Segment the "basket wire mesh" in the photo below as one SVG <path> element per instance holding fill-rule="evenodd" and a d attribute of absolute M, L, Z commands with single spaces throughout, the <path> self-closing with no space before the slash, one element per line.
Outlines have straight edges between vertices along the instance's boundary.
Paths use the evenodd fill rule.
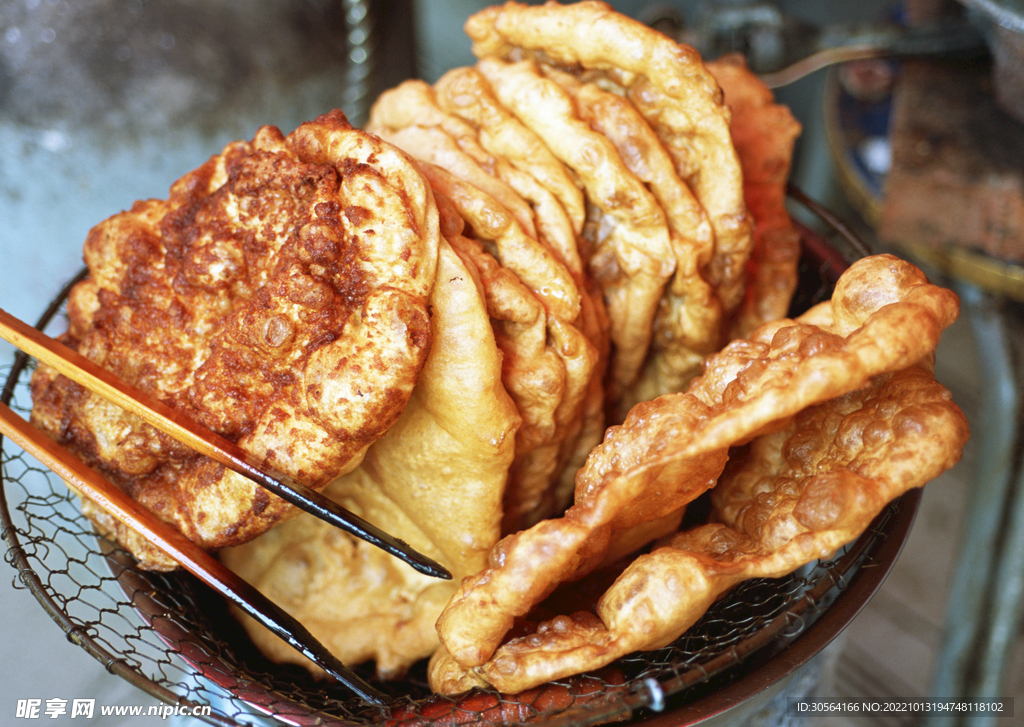
<path fill-rule="evenodd" d="M 98 535 L 60 479 L 8 442 L 3 442 L 0 508 L 7 560 L 17 571 L 16 586 L 28 588 L 70 639 L 102 663 L 105 668 L 167 704 L 191 707 L 210 705 L 210 714 L 201 718 L 212 724 L 367 725 L 405 726 L 543 723 L 547 725 L 588 725 L 610 722 L 701 699 L 724 680 L 768 663 L 820 620 L 828 619 L 838 598 L 852 599 L 826 638 L 837 634 L 881 582 L 909 529 L 919 496 L 915 490 L 888 506 L 858 541 L 838 551 L 831 560 L 814 563 L 785 578 L 747 580 L 718 601 L 695 626 L 669 647 L 628 656 L 599 671 L 551 683 L 515 696 L 480 690 L 455 698 L 431 695 L 422 664 L 399 682 L 375 684 L 390 697 L 388 707 L 380 711 L 351 696 L 343 687 L 315 680 L 301 667 L 273 664 L 255 649 L 219 597 L 185 572 L 157 573 L 140 570 L 133 559 L 115 543 Z M 805 242 L 800 285 L 794 307 L 801 310 L 828 296 L 843 260 L 835 254 L 835 241 L 801 225 Z M 27 383 L 35 363 L 20 353 L 6 371 L 2 400 L 27 416 L 30 400 Z M 59 318 L 63 299 L 76 280 L 72 280 L 39 321 L 40 329 Z M 851 595 L 848 585 L 875 566 L 870 585 Z M 832 224 L 829 235 L 850 238 Z M 373 682 L 372 670 L 364 666 L 359 673 Z"/>

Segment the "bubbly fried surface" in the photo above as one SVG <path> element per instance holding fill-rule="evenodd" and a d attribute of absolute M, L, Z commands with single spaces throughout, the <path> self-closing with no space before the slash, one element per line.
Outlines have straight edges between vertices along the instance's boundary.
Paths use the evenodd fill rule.
<path fill-rule="evenodd" d="M 580 234 L 585 218 L 585 207 L 582 189 L 571 172 L 534 133 L 525 126 L 496 99 L 486 79 L 475 68 L 456 68 L 442 76 L 435 85 L 437 102 L 446 111 L 458 116 L 477 128 L 481 145 L 494 155 L 506 159 L 517 168 L 532 176 L 557 199 L 565 211 L 575 234 Z M 570 264 L 570 269 L 578 271 L 577 267 Z"/>
<path fill-rule="evenodd" d="M 407 408 L 386 435 L 371 446 L 359 467 L 331 483 L 325 491 L 331 498 L 448 567 L 455 580 L 442 582 L 418 573 L 391 556 L 304 513 L 250 543 L 220 553 L 225 563 L 300 620 L 345 663 L 354 664 L 373 658 L 380 676 L 395 678 L 417 660 L 429 656 L 437 644 L 435 619 L 460 578 L 479 570 L 499 536 L 504 483 L 514 450 L 514 437 L 521 418 L 501 382 L 501 356 L 496 347 L 476 270 L 442 241 L 435 284 L 431 295 L 433 344 Z M 246 616 L 243 621 L 258 645 L 279 661 L 296 661 L 315 671 L 320 670 Z"/>
<path fill-rule="evenodd" d="M 516 434 L 516 456 L 510 468 L 504 507 L 506 522 L 520 520 L 529 512 L 547 510 L 551 473 L 544 480 L 528 479 L 524 482 L 517 471 L 531 460 L 535 451 L 542 450 L 558 436 L 556 414 L 566 397 L 568 382 L 566 367 L 555 348 L 548 342 L 548 318 L 542 306 L 519 279 L 484 250 L 478 241 L 456 236 L 449 239 L 460 254 L 474 262 L 479 269 L 497 344 L 502 353 L 502 379 L 522 418 L 522 424 Z"/>
<path fill-rule="evenodd" d="M 437 214 L 429 186 L 404 153 L 352 127 L 338 111 L 303 125 L 286 137 L 273 127 L 263 127 L 251 143 L 237 142 L 174 185 L 167 200 L 142 202 L 92 229 L 84 246 L 91 277 L 72 291 L 65 344 L 247 450 L 265 466 L 318 489 L 358 464 L 368 446 L 385 433 L 403 411 L 431 343 L 426 301 L 434 279 L 438 241 Z M 292 507 L 243 478 L 196 454 L 43 366 L 33 378 L 34 424 L 97 468 L 144 505 L 205 548 L 244 543 L 288 516 Z M 169 568 L 174 565 L 137 536 L 118 527 L 117 536 L 149 567 Z"/>
<path fill-rule="evenodd" d="M 447 197 L 469 228 L 474 239 L 493 245 L 497 258 L 503 267 L 513 272 L 532 292 L 552 317 L 567 322 L 575 321 L 580 314 L 581 294 L 572 276 L 553 254 L 536 239 L 527 234 L 503 205 L 478 187 L 435 165 L 423 165 L 424 172 L 435 189 Z"/>
<path fill-rule="evenodd" d="M 516 454 L 510 469 L 505 494 L 505 531 L 513 531 L 565 507 L 568 491 L 555 485 L 578 445 L 589 447 L 593 444 L 587 425 L 596 418 L 603 423 L 599 350 L 572 324 L 559 320 L 514 271 L 484 250 L 483 242 L 462 236 L 465 226 L 463 214 L 470 223 L 480 215 L 475 208 L 460 207 L 448 197 L 448 192 L 459 194 L 460 187 L 471 198 L 479 194 L 442 170 L 428 166 L 425 170 L 435 187 L 445 234 L 457 251 L 478 267 L 497 344 L 503 355 L 502 378 L 523 419 L 516 436 Z M 535 255 L 540 249 L 535 242 L 521 250 L 527 255 Z M 496 246 L 500 258 L 502 249 Z"/>
<path fill-rule="evenodd" d="M 587 1 L 564 6 L 553 3 L 535 6 L 510 2 L 481 11 L 470 17 L 464 28 L 473 42 L 473 53 L 479 58 L 518 60 L 528 58 L 568 70 L 630 99 L 651 126 L 674 161 L 680 178 L 686 181 L 705 210 L 715 235 L 715 249 L 707 274 L 725 311 L 731 311 L 740 304 L 744 290 L 744 267 L 752 245 L 750 222 L 742 195 L 742 172 L 730 137 L 729 114 L 722 102 L 720 89 L 694 49 L 676 43 L 646 25 L 622 15 L 603 2 Z"/>
<path fill-rule="evenodd" d="M 500 542 L 490 556 L 487 570 L 464 581 L 437 624 L 448 657 L 502 690 L 516 690 L 568 672 L 553 672 L 560 659 L 536 658 L 528 668 L 518 654 L 531 652 L 532 647 L 500 645 L 508 630 L 563 581 L 583 576 L 606 556 L 616 532 L 627 533 L 634 543 L 638 529 L 673 512 L 713 485 L 724 466 L 729 448 L 785 428 L 801 411 L 861 389 L 875 379 L 921 362 L 928 366 L 942 330 L 955 320 L 959 303 L 952 292 L 930 284 L 916 267 L 887 254 L 858 261 L 840 280 L 828 311 L 812 311 L 819 325 L 787 320 L 769 323 L 756 330 L 751 340 L 737 340 L 709 359 L 704 374 L 693 381 L 685 394 L 668 395 L 635 406 L 621 427 L 612 427 L 578 474 L 575 504 L 562 519 L 549 520 Z M 676 633 L 677 614 L 668 612 L 647 617 L 642 633 Z M 564 637 L 580 654 L 603 648 L 588 637 Z M 941 442 L 942 463 L 957 457 L 960 447 Z M 468 683 L 453 679 L 454 667 L 447 661 L 441 672 L 459 688 Z M 606 627 L 617 639 L 623 629 L 601 616 Z M 575 634 L 565 621 L 553 634 Z M 921 334 L 907 341 L 907 329 Z M 638 648 L 630 640 L 625 651 Z"/>
<path fill-rule="evenodd" d="M 730 130 L 742 166 L 744 198 L 754 221 L 754 242 L 747 268 L 744 300 L 730 324 L 730 338 L 744 338 L 761 323 L 785 317 L 797 282 L 797 269 L 800 253 L 800 238 L 785 208 L 786 186 L 789 178 L 794 144 L 802 128 L 786 106 L 775 103 L 773 94 L 756 75 L 749 70 L 742 56 L 731 55 L 706 63 L 707 67 L 722 87 L 726 103 L 732 114 Z"/>
<path fill-rule="evenodd" d="M 626 98 L 604 90 L 594 83 L 583 83 L 570 74 L 548 68 L 545 74 L 572 95 L 581 118 L 612 142 L 627 168 L 648 187 L 665 214 L 675 266 L 670 284 L 664 288 L 652 324 L 651 349 L 640 375 L 624 392 L 616 407 L 624 413 L 634 404 L 669 392 L 680 391 L 698 373 L 704 357 L 722 345 L 721 304 L 703 273 L 713 253 L 714 237 L 705 212 L 687 185 L 678 177 L 671 158 L 646 121 Z"/>
<path fill-rule="evenodd" d="M 662 547 L 633 561 L 600 600 L 596 614 L 578 611 L 540 624 L 530 633 L 502 644 L 488 661 L 473 669 L 461 669 L 448 652 L 439 652 L 431 666 L 440 680 L 434 688 L 452 694 L 484 683 L 512 693 L 549 680 L 601 666 L 629 652 L 664 646 L 689 628 L 724 591 L 748 577 L 779 577 L 814 559 L 828 556 L 838 547 L 856 538 L 889 501 L 956 464 L 968 435 L 965 418 L 925 367 L 913 367 L 878 379 L 871 386 L 802 411 L 785 430 L 757 438 L 740 458 L 732 460 L 712 494 L 719 523 L 705 525 L 673 537 Z"/>
<path fill-rule="evenodd" d="M 784 430 L 758 438 L 730 464 L 712 493 L 719 521 L 681 533 L 631 563 L 599 600 L 595 613 L 578 612 L 541 623 L 529 634 L 503 643 L 491 659 L 478 668 L 459 671 L 451 655 L 440 651 L 432 663 L 438 689 L 453 694 L 484 683 L 513 693 L 550 680 L 602 666 L 629 652 L 658 648 L 674 641 L 727 589 L 751 577 L 779 577 L 818 558 L 827 558 L 839 547 L 857 538 L 889 501 L 945 471 L 957 462 L 969 434 L 965 417 L 926 367 L 916 366 L 877 378 L 867 387 L 802 411 Z"/>
<path fill-rule="evenodd" d="M 703 436 L 719 442 L 743 443 L 734 436 L 738 428 L 756 434 L 802 409 L 864 385 L 874 376 L 932 360 L 942 332 L 958 318 L 959 300 L 953 291 L 931 284 L 917 267 L 892 255 L 877 255 L 859 260 L 839 278 L 832 299 L 795 320 L 781 319 L 758 326 L 749 340 L 738 339 L 707 359 L 703 375 L 687 389 L 705 401 L 720 397 L 728 404 L 710 420 Z"/>
<path fill-rule="evenodd" d="M 516 619 L 524 616 L 560 583 L 587 573 L 602 562 L 617 532 L 677 509 L 711 487 L 726 462 L 725 448 L 684 459 L 672 456 L 680 439 L 686 440 L 707 418 L 708 408 L 692 396 L 678 395 L 671 400 L 641 404 L 621 426 L 610 429 L 604 443 L 595 448 L 577 477 L 576 500 L 563 517 L 545 520 L 524 531 L 504 538 L 490 555 L 487 569 L 465 580 L 437 623 L 445 647 L 464 665 L 477 666 L 487 661 Z M 668 457 L 658 456 L 663 449 L 669 452 Z"/>
<path fill-rule="evenodd" d="M 370 129 L 416 156 L 443 206 L 451 208 L 449 238 L 461 254 L 473 256 L 484 275 L 485 291 L 494 317 L 498 343 L 505 356 L 504 376 L 507 387 L 523 416 L 505 498 L 505 528 L 516 531 L 565 506 L 571 488 L 557 486 L 566 463 L 578 456 L 577 447 L 594 445 L 600 427 L 587 425 L 602 413 L 598 378 L 602 373 L 608 344 L 591 291 L 586 286 L 572 224 L 557 198 L 531 175 L 483 147 L 477 127 L 459 115 L 446 112 L 438 102 L 438 92 L 421 81 L 408 81 L 382 95 L 371 111 Z"/>
<path fill-rule="evenodd" d="M 665 215 L 646 186 L 629 171 L 612 143 L 578 117 L 571 97 L 530 62 L 510 63 L 484 58 L 476 67 L 489 82 L 497 99 L 542 140 L 551 151 L 575 173 L 585 189 L 591 218 L 582 233 L 589 243 L 589 271 L 604 294 L 614 348 L 610 364 L 611 390 L 622 390 L 633 382 L 648 351 L 654 314 L 666 281 L 673 272 L 675 263 L 670 246 Z"/>

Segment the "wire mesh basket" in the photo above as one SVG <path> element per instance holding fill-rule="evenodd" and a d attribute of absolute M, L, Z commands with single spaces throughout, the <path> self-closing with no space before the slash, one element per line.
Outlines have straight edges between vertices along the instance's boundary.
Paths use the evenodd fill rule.
<path fill-rule="evenodd" d="M 213 724 L 362 725 L 505 725 L 527 723 L 582 726 L 634 718 L 684 706 L 699 715 L 701 703 L 715 698 L 726 685 L 741 698 L 785 677 L 813 656 L 847 625 L 885 578 L 907 536 L 920 496 L 916 489 L 888 506 L 861 537 L 834 555 L 784 578 L 747 580 L 718 601 L 695 626 L 669 647 L 628 656 L 601 670 L 551 683 L 514 696 L 481 690 L 453 698 L 431 695 L 423 665 L 400 681 L 374 684 L 389 696 L 385 710 L 367 706 L 339 685 L 313 679 L 303 668 L 272 663 L 257 651 L 220 598 L 185 572 L 157 573 L 142 570 L 120 546 L 99 536 L 61 480 L 11 444 L 3 441 L 0 510 L 8 562 L 18 571 L 18 579 L 70 638 L 115 674 L 166 703 L 191 708 L 210 705 L 206 721 Z M 845 255 L 837 252 L 837 243 L 850 247 L 848 231 L 795 189 L 795 198 L 823 217 L 824 234 L 801 225 L 804 243 L 800 285 L 793 307 L 801 310 L 827 297 L 846 260 L 863 253 L 862 246 Z M 35 363 L 20 354 L 6 371 L 2 400 L 25 414 L 30 407 L 27 381 Z M 61 304 L 74 279 L 39 320 L 40 329 L 60 318 Z M 358 673 L 373 683 L 373 673 L 368 667 Z"/>

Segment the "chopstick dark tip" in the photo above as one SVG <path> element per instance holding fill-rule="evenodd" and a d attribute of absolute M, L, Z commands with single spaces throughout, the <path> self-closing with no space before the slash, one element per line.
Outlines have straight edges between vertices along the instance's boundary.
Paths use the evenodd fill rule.
<path fill-rule="evenodd" d="M 347 667 L 301 623 L 257 589 L 236 574 L 225 569 L 220 583 L 211 584 L 223 595 L 227 597 L 245 612 L 316 664 L 366 702 L 378 707 L 385 706 L 386 697 Z"/>
<path fill-rule="evenodd" d="M 326 522 L 331 524 L 358 538 L 379 548 L 403 561 L 419 572 L 429 576 L 450 581 L 453 576 L 444 566 L 414 549 L 406 542 L 384 531 L 339 505 L 320 492 L 294 481 L 283 482 L 256 468 L 237 470 L 283 499 Z"/>
<path fill-rule="evenodd" d="M 384 707 L 387 700 L 386 696 L 342 664 L 339 660 L 327 651 L 303 649 L 305 655 L 312 660 L 362 700 L 376 707 Z"/>
<path fill-rule="evenodd" d="M 343 684 L 365 702 L 373 706 L 382 708 L 388 703 L 385 695 L 368 684 L 363 680 L 344 667 L 337 669 L 324 664 L 320 664 L 329 674 Z"/>
<path fill-rule="evenodd" d="M 440 564 L 433 560 L 411 549 L 407 552 L 408 558 L 403 558 L 409 565 L 419 572 L 429 576 L 445 580 L 451 580 L 453 577 L 450 571 Z M 403 542 L 399 541 L 403 545 L 407 545 Z"/>

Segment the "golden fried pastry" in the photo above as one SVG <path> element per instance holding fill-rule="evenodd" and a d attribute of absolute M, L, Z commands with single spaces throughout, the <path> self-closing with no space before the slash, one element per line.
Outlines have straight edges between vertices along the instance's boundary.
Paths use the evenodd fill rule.
<path fill-rule="evenodd" d="M 685 633 L 720 595 L 742 580 L 754 577 L 780 577 L 818 558 L 828 558 L 839 547 L 857 538 L 889 501 L 945 471 L 957 462 L 969 434 L 965 417 L 926 367 L 917 366 L 875 378 L 870 385 L 800 412 L 784 430 L 758 438 L 733 458 L 712 494 L 718 521 L 681 533 L 631 563 L 602 596 L 595 611 L 559 616 L 501 645 L 490 659 L 476 668 L 460 669 L 450 654 L 440 649 L 431 664 L 434 689 L 454 694 L 484 683 L 511 694 L 550 680 L 602 666 L 627 653 L 662 647 Z"/>
<path fill-rule="evenodd" d="M 402 149 L 420 161 L 438 166 L 471 184 L 500 204 L 510 218 L 529 236 L 533 235 L 532 213 L 528 204 L 514 189 L 488 171 L 470 154 L 465 151 L 442 129 L 437 127 L 413 125 L 397 129 L 383 128 L 379 126 L 369 126 L 371 132 Z"/>
<path fill-rule="evenodd" d="M 594 449 L 577 478 L 576 500 L 562 517 L 543 521 L 526 530 L 504 538 L 490 555 L 487 569 L 465 580 L 438 620 L 438 629 L 445 647 L 462 665 L 476 667 L 488 661 L 515 620 L 524 616 L 560 583 L 583 576 L 604 561 L 617 531 L 629 530 L 640 521 L 674 512 L 712 486 L 727 461 L 724 447 L 684 459 L 673 454 L 706 419 L 710 409 L 692 396 L 679 394 L 661 401 L 641 403 L 620 427 L 611 427 L 603 443 Z"/>
<path fill-rule="evenodd" d="M 486 238 L 488 220 L 502 219 L 499 214 L 486 213 L 489 203 L 478 190 L 429 164 L 422 167 L 436 189 L 444 233 L 459 254 L 471 259 L 480 271 L 484 292 L 499 348 L 503 351 L 503 380 L 524 421 L 516 434 L 516 456 L 511 466 L 505 494 L 505 531 L 514 531 L 565 506 L 567 492 L 554 486 L 578 444 L 593 445 L 586 425 L 595 417 L 602 422 L 599 398 L 595 412 L 593 395 L 600 397 L 600 353 L 574 325 L 560 320 L 542 305 L 543 299 L 518 277 L 515 266 L 505 266 L 484 250 L 482 242 L 464 237 L 464 216 Z M 517 245 L 517 265 L 526 264 L 543 249 L 528 238 L 523 238 L 524 246 Z M 449 197 L 449 192 L 461 200 L 461 207 Z M 502 248 L 495 244 L 500 258 Z"/>
<path fill-rule="evenodd" d="M 510 270 L 531 290 L 551 316 L 561 321 L 572 322 L 580 316 L 581 294 L 571 274 L 545 246 L 525 232 L 502 204 L 472 183 L 438 166 L 426 164 L 421 167 L 434 188 L 450 200 L 460 216 L 471 229 L 474 239 L 493 244 L 496 256 L 502 266 Z"/>
<path fill-rule="evenodd" d="M 475 68 L 459 68 L 449 71 L 435 83 L 436 103 L 448 113 L 457 115 L 477 129 L 479 142 L 490 154 L 503 159 L 533 177 L 558 200 L 567 215 L 575 236 L 581 233 L 585 217 L 585 204 L 582 190 L 571 172 L 540 139 L 496 100 L 487 80 Z M 574 272 L 583 270 L 576 265 L 565 262 Z"/>
<path fill-rule="evenodd" d="M 443 564 L 453 573 L 454 581 L 439 581 L 421 574 L 382 551 L 303 513 L 246 545 L 221 551 L 221 560 L 303 623 L 344 662 L 352 665 L 372 658 L 381 677 L 397 677 L 415 661 L 429 655 L 437 645 L 434 621 L 459 579 L 482 568 L 486 554 L 499 537 L 503 490 L 520 416 L 501 383 L 501 356 L 495 344 L 476 271 L 442 241 L 435 284 L 430 298 L 433 345 L 407 407 L 386 435 L 371 446 L 359 467 L 331 483 L 324 492 L 336 501 Z M 242 619 L 258 646 L 278 661 L 297 661 L 317 672 L 317 668 L 248 617 Z"/>
<path fill-rule="evenodd" d="M 476 128 L 480 144 L 487 152 L 503 159 L 536 179 L 558 199 L 568 216 L 575 234 L 580 234 L 586 214 L 582 189 L 570 172 L 535 133 L 530 131 L 498 101 L 486 80 L 474 68 L 459 68 L 448 72 L 439 78 L 434 86 L 436 100 L 441 109 L 450 114 L 454 114 Z"/>
<path fill-rule="evenodd" d="M 557 351 L 548 341 L 548 319 L 543 307 L 517 277 L 486 252 L 478 241 L 457 236 L 449 238 L 459 254 L 472 261 L 479 269 L 497 344 L 503 355 L 502 379 L 522 418 L 515 440 L 516 456 L 510 468 L 514 470 L 532 457 L 532 453 L 554 441 L 558 435 L 556 414 L 566 395 L 567 385 L 566 367 Z M 550 476 L 542 481 L 523 482 L 510 470 L 505 496 L 505 531 L 529 512 L 548 509 L 548 486 L 551 482 Z"/>
<path fill-rule="evenodd" d="M 449 202 L 455 227 L 446 234 L 461 254 L 472 255 L 486 275 L 489 305 L 502 309 L 495 316 L 499 345 L 506 355 L 505 382 L 523 417 L 505 497 L 505 528 L 518 530 L 566 505 L 569 487 L 552 488 L 578 446 L 593 446 L 603 422 L 587 428 L 586 423 L 601 414 L 603 400 L 594 401 L 603 359 L 603 328 L 596 316 L 596 306 L 580 272 L 573 274 L 565 263 L 579 267 L 579 256 L 571 226 L 557 200 L 529 175 L 482 148 L 477 131 L 469 122 L 440 108 L 433 88 L 420 81 L 408 81 L 382 95 L 371 111 L 370 129 L 417 157 L 437 196 Z M 544 308 L 538 312 L 529 297 L 534 296 Z M 493 267 L 497 262 L 506 272 L 500 275 Z M 538 234 L 538 228 L 552 234 L 551 238 Z M 484 244 L 494 257 L 483 251 Z"/>
<path fill-rule="evenodd" d="M 831 300 L 817 306 L 795 320 L 783 319 L 766 323 L 755 330 L 749 340 L 737 339 L 706 360 L 703 374 L 687 390 L 705 402 L 721 401 L 727 403 L 708 422 L 701 436 L 712 442 L 744 443 L 735 432 L 764 433 L 801 409 L 866 385 L 872 376 L 931 361 L 943 331 L 959 317 L 959 299 L 953 291 L 931 284 L 919 268 L 895 256 L 884 254 L 861 259 L 844 272 L 837 283 Z"/>
<path fill-rule="evenodd" d="M 476 183 L 474 174 L 461 174 L 459 165 L 441 166 L 452 176 L 477 188 L 478 192 L 443 175 L 432 181 L 435 187 L 444 186 L 478 239 L 506 243 L 498 248 L 499 257 L 533 288 L 550 312 L 564 321 L 576 320 L 595 345 L 604 336 L 598 313 L 575 310 L 576 297 L 586 297 L 587 280 L 577 247 L 576 230 L 582 226 L 582 198 L 562 165 L 536 138 L 532 144 L 517 144 L 517 132 L 530 133 L 493 99 L 472 105 L 476 112 L 468 111 L 464 93 L 454 90 L 467 85 L 457 80 L 467 76 L 476 80 L 473 91 L 491 97 L 485 80 L 472 69 L 455 69 L 438 83 L 460 102 L 454 108 L 475 121 L 481 116 L 512 131 L 496 134 L 501 143 L 494 143 L 495 128 L 480 128 L 441 106 L 441 92 L 420 81 L 408 81 L 382 95 L 371 109 L 371 127 L 386 135 L 413 125 L 442 130 L 450 139 L 434 137 L 437 145 L 450 149 L 452 141 L 489 173 L 512 188 L 530 207 L 533 215 L 525 214 L 517 207 L 509 209 L 520 228 L 513 228 L 506 216 L 506 196 L 488 195 L 486 186 Z M 556 195 L 543 182 L 565 182 L 579 201 L 579 222 L 575 222 L 560 201 L 569 194 Z M 436 153 L 425 140 L 409 150 L 428 161 Z M 542 245 L 543 251 L 529 250 L 535 240 Z M 501 151 L 512 152 L 514 163 L 502 156 Z M 566 282 L 563 267 L 570 274 L 574 284 Z M 557 265 L 547 259 L 549 253 L 554 256 Z"/>
<path fill-rule="evenodd" d="M 84 246 L 90 277 L 71 292 L 66 345 L 242 447 L 264 465 L 317 489 L 358 465 L 368 446 L 382 436 L 403 412 L 431 343 L 427 298 L 434 281 L 438 242 L 437 213 L 430 188 L 406 154 L 349 125 L 340 111 L 302 125 L 286 138 L 275 127 L 263 127 L 251 143 L 238 142 L 174 184 L 166 201 L 144 201 L 92 229 Z M 291 514 L 291 506 L 216 463 L 198 455 L 44 366 L 33 376 L 33 423 L 98 469 L 138 501 L 203 547 L 214 548 L 246 542 Z M 137 535 L 117 525 L 116 536 L 149 568 L 174 568 L 174 564 Z"/>
<path fill-rule="evenodd" d="M 589 272 L 603 293 L 611 328 L 612 352 L 609 387 L 613 392 L 626 389 L 635 379 L 649 348 L 652 322 L 663 287 L 675 268 L 664 213 L 644 184 L 629 171 L 611 142 L 577 117 L 572 98 L 554 82 L 544 77 L 531 62 L 509 63 L 486 58 L 477 64 L 477 69 L 488 80 L 498 101 L 539 137 L 560 160 L 576 173 L 586 192 L 589 219 L 582 232 L 589 246 L 587 257 Z"/>
<path fill-rule="evenodd" d="M 730 135 L 728 109 L 723 105 L 720 89 L 694 49 L 678 44 L 644 24 L 615 12 L 607 3 L 587 1 L 564 6 L 553 3 L 533 6 L 510 2 L 483 10 L 470 17 L 464 27 L 472 42 L 476 57 L 510 60 L 530 59 L 572 72 L 629 98 L 651 126 L 674 161 L 679 177 L 687 182 L 706 213 L 715 235 L 715 249 L 707 274 L 726 313 L 739 306 L 744 294 L 745 266 L 752 245 L 750 223 L 742 194 L 742 173 Z"/>
<path fill-rule="evenodd" d="M 705 64 L 724 90 L 726 104 L 732 113 L 730 131 L 742 166 L 744 198 L 754 221 L 754 242 L 747 268 L 745 298 L 730 324 L 730 338 L 744 338 L 761 323 L 786 316 L 797 281 L 797 269 L 800 253 L 800 238 L 786 209 L 785 202 L 794 145 L 802 128 L 786 106 L 775 103 L 773 94 L 756 75 L 749 70 L 742 56 L 730 55 Z"/>
<path fill-rule="evenodd" d="M 570 220 L 557 198 L 526 171 L 519 169 L 500 155 L 487 151 L 478 136 L 480 130 L 458 116 L 445 111 L 439 106 L 434 89 L 422 81 L 407 81 L 381 95 L 371 109 L 369 130 L 386 135 L 411 126 L 441 129 L 451 140 L 432 136 L 435 146 L 444 150 L 428 148 L 429 139 L 419 135 L 418 149 L 407 149 L 427 161 L 434 160 L 465 180 L 476 185 L 506 206 L 528 236 L 547 242 L 549 237 L 559 262 L 579 270 L 578 254 Z M 453 144 L 479 164 L 480 169 L 466 173 L 461 164 L 446 163 Z M 493 176 L 503 184 L 479 180 L 476 175 L 482 171 Z M 505 184 L 516 194 L 507 194 Z"/>
<path fill-rule="evenodd" d="M 437 622 L 447 656 L 478 675 L 501 672 L 499 688 L 507 689 L 518 667 L 499 646 L 511 626 L 563 582 L 583 576 L 606 559 L 618 532 L 636 545 L 644 524 L 662 520 L 713 485 L 724 466 L 729 448 L 784 428 L 800 411 L 863 388 L 875 377 L 930 361 L 942 331 L 956 319 L 959 303 L 954 293 L 930 284 L 918 268 L 892 256 L 884 255 L 859 260 L 839 280 L 832 301 L 810 312 L 817 324 L 787 320 L 768 323 L 756 330 L 750 340 L 738 340 L 707 359 L 705 373 L 693 381 L 686 391 L 636 405 L 621 427 L 612 427 L 577 475 L 575 501 L 564 517 L 543 522 L 526 531 L 503 539 L 491 553 L 486 570 L 465 580 Z M 442 671 L 451 677 L 455 669 L 449 664 Z"/>
<path fill-rule="evenodd" d="M 600 441 L 604 427 L 604 377 L 610 344 L 610 327 L 601 290 L 589 275 L 583 257 L 593 251 L 578 248 L 585 215 L 584 198 L 574 175 L 543 143 L 539 138 L 498 102 L 485 78 L 475 68 L 457 68 L 445 74 L 435 85 L 432 99 L 443 112 L 456 115 L 474 127 L 477 134 L 476 138 L 457 137 L 464 148 L 482 148 L 488 156 L 477 158 L 524 197 L 533 207 L 538 239 L 570 273 L 580 293 L 580 313 L 574 324 L 597 351 L 598 358 L 590 373 L 590 381 L 582 408 L 574 415 L 576 397 L 570 394 L 558 415 L 561 446 L 558 456 L 560 475 L 554 490 L 543 494 L 546 506 L 514 507 L 507 520 L 510 530 L 530 524 L 544 514 L 559 511 L 569 502 L 573 487 L 573 474 L 582 464 L 591 448 Z M 466 133 L 463 128 L 451 123 L 446 127 L 453 135 Z M 533 477 L 535 484 L 523 489 L 540 492 L 540 482 Z M 514 493 L 518 488 L 513 480 L 509 498 L 520 500 Z M 587 374 L 581 371 L 575 378 L 582 380 Z M 523 497 L 522 502 L 534 501 L 532 497 Z"/>
<path fill-rule="evenodd" d="M 571 74 L 548 68 L 545 74 L 572 95 L 581 118 L 612 142 L 628 169 L 648 187 L 665 213 L 675 264 L 672 280 L 663 292 L 653 324 L 651 348 L 642 372 L 616 405 L 624 413 L 635 403 L 655 398 L 662 394 L 681 390 L 696 375 L 705 356 L 720 347 L 722 340 L 721 306 L 710 285 L 703 276 L 713 254 L 714 237 L 705 212 L 687 185 L 678 177 L 671 158 L 645 120 L 628 99 L 604 90 L 594 83 L 584 83 Z"/>

